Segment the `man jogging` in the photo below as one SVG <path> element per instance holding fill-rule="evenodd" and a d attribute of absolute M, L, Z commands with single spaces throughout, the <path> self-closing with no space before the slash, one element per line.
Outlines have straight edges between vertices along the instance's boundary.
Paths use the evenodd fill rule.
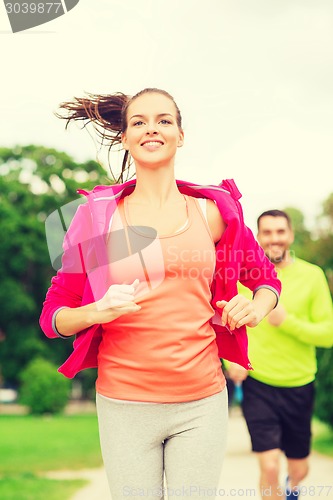
<path fill-rule="evenodd" d="M 314 398 L 314 381 L 317 368 L 315 347 L 330 347 L 333 343 L 333 309 L 329 288 L 323 271 L 317 266 L 292 256 L 290 248 L 294 238 L 290 218 L 285 212 L 278 210 L 270 210 L 261 214 L 258 219 L 258 241 L 271 261 L 275 266 L 282 284 L 281 303 L 258 325 L 249 333 L 249 354 L 254 370 L 249 372 L 235 363 L 228 364 L 228 375 L 234 383 L 242 383 L 243 391 L 242 409 L 250 433 L 253 451 L 257 454 L 260 470 L 260 491 L 263 498 L 276 500 L 297 498 L 299 494 L 299 484 L 308 474 L 308 458 L 310 451 L 311 426 Z M 287 459 L 288 477 L 283 485 L 279 485 L 280 460 L 281 450 Z M 240 293 L 247 295 L 246 288 L 239 286 Z"/>

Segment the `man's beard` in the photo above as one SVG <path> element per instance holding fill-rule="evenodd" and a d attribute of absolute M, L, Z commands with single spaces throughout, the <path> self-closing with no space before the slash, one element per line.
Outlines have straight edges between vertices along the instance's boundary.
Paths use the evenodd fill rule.
<path fill-rule="evenodd" d="M 278 264 L 284 261 L 284 260 L 286 256 L 286 250 L 284 250 L 280 256 L 274 257 L 270 257 L 269 254 L 266 254 L 266 255 L 273 264 Z"/>

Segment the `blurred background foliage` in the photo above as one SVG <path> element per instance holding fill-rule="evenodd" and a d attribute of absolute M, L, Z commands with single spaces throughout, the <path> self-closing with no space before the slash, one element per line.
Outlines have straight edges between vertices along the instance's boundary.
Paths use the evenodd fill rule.
<path fill-rule="evenodd" d="M 11 148 L 0 148 L 0 217 L 2 234 L 0 244 L 0 386 L 19 388 L 22 372 L 34 358 L 44 358 L 59 366 L 72 351 L 72 341 L 50 341 L 41 332 L 38 321 L 43 301 L 52 276 L 55 272 L 51 265 L 45 235 L 45 221 L 48 215 L 69 202 L 78 199 L 77 188 L 92 189 L 94 185 L 111 183 L 103 167 L 95 161 L 76 163 L 68 154 L 42 146 L 30 145 Z M 294 252 L 299 257 L 319 265 L 325 272 L 333 295 L 333 193 L 322 203 L 322 212 L 318 215 L 315 229 L 310 231 L 305 227 L 303 212 L 293 207 L 285 207 L 293 222 L 295 233 Z M 333 428 L 333 349 L 318 349 L 317 403 L 316 414 Z M 94 393 L 95 370 L 86 370 L 78 375 L 77 379 L 80 383 L 80 397 L 92 398 Z"/>
<path fill-rule="evenodd" d="M 305 226 L 304 221 L 304 217 L 301 211 L 293 207 L 286 207 L 285 210 L 291 218 L 295 233 L 295 239 L 292 248 L 296 256 L 318 265 L 324 270 L 327 278 L 332 296 L 333 296 L 333 192 L 322 204 L 322 212 L 318 215 L 315 229 L 311 233 Z M 333 348 L 327 349 L 321 348 L 317 348 L 318 371 L 316 378 L 316 394 L 315 413 L 318 418 L 329 425 L 333 430 Z"/>
<path fill-rule="evenodd" d="M 43 301 L 52 276 L 55 272 L 51 265 L 45 235 L 45 221 L 48 215 L 70 201 L 78 199 L 77 188 L 89 189 L 98 184 L 110 184 L 105 171 L 96 161 L 90 161 L 79 164 L 65 153 L 41 146 L 29 145 L 12 149 L 0 147 L 0 216 L 1 226 L 0 259 L 0 373 L 3 386 L 18 387 L 20 382 L 20 373 L 33 358 L 42 357 L 60 365 L 72 350 L 72 341 L 51 342 L 46 339 L 39 328 L 38 321 Z M 86 385 L 85 380 L 89 382 L 86 390 L 90 392 L 92 374 L 81 374 L 84 389 Z"/>

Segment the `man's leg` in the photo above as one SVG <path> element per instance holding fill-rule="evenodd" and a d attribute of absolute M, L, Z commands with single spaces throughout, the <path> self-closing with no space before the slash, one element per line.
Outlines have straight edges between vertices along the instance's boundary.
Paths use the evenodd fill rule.
<path fill-rule="evenodd" d="M 260 494 L 263 499 L 281 500 L 281 489 L 279 483 L 280 462 L 281 450 L 276 448 L 276 449 L 269 450 L 262 452 L 256 454 L 259 462 L 260 474 Z"/>
<path fill-rule="evenodd" d="M 261 495 L 263 499 L 281 499 L 281 489 L 278 482 L 279 476 L 279 465 L 281 453 L 281 438 L 282 434 L 281 423 L 279 416 L 279 409 L 277 406 L 277 399 L 276 388 L 255 380 L 249 377 L 243 383 L 243 397 L 242 408 L 251 439 L 252 449 L 255 452 L 258 459 L 260 471 L 260 478 L 259 482 Z"/>
<path fill-rule="evenodd" d="M 286 500 L 291 500 L 299 497 L 299 483 L 308 475 L 309 468 L 308 457 L 301 459 L 294 459 L 288 458 L 288 475 L 286 485 L 286 497 L 285 495 Z"/>
<path fill-rule="evenodd" d="M 288 475 L 291 489 L 295 488 L 307 475 L 309 470 L 309 464 L 308 457 L 301 459 L 288 459 Z"/>
<path fill-rule="evenodd" d="M 286 499 L 298 498 L 298 487 L 301 481 L 307 476 L 309 469 L 309 463 L 308 458 L 310 453 L 311 443 L 311 422 L 314 400 L 314 384 L 312 383 L 303 386 L 283 389 L 283 402 L 280 403 L 283 410 L 281 417 L 283 424 L 283 438 L 282 436 L 283 449 L 287 458 L 288 470 L 287 492 Z"/>

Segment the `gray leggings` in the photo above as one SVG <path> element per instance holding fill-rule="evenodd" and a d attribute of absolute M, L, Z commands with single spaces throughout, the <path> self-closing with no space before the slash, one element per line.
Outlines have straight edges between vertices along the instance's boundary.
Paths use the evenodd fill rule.
<path fill-rule="evenodd" d="M 189 497 L 193 500 L 204 497 L 215 498 L 214 491 L 218 486 L 226 445 L 228 411 L 227 404 L 227 389 L 215 395 L 191 402 L 165 404 L 132 402 L 107 398 L 98 394 L 96 398 L 100 437 L 102 454 L 112 497 L 112 500 L 142 498 L 162 498 L 166 492 L 169 497 Z M 165 473 L 166 485 L 162 482 Z"/>

